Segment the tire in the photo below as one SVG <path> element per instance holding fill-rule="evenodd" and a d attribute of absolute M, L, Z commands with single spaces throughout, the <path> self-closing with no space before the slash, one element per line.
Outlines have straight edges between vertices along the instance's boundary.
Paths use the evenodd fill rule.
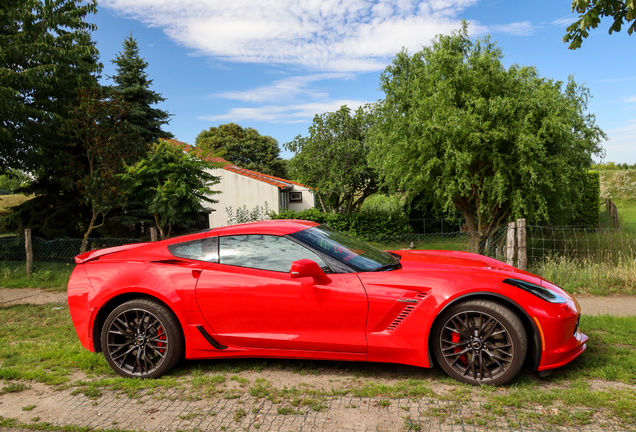
<path fill-rule="evenodd" d="M 528 347 L 526 331 L 519 317 L 508 308 L 496 302 L 483 300 L 471 300 L 451 306 L 439 316 L 433 331 L 432 341 L 436 358 L 443 369 L 452 377 L 462 382 L 474 385 L 500 385 L 508 382 L 515 377 L 523 365 Z"/>
<path fill-rule="evenodd" d="M 178 320 L 172 311 L 165 306 L 155 301 L 148 299 L 136 299 L 122 304 L 109 314 L 102 329 L 101 344 L 106 360 L 114 371 L 123 377 L 140 378 L 156 378 L 167 372 L 175 366 L 183 356 L 184 348 L 184 338 Z"/>

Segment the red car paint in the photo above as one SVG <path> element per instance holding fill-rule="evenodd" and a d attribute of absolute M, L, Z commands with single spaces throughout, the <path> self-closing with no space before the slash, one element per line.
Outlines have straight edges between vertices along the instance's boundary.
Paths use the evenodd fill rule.
<path fill-rule="evenodd" d="M 518 270 L 499 261 L 475 254 L 451 251 L 392 251 L 401 256 L 402 268 L 384 272 L 330 273 L 324 278 L 298 277 L 285 273 L 177 258 L 168 251 L 168 245 L 214 236 L 262 234 L 282 236 L 316 226 L 314 222 L 283 220 L 237 225 L 162 241 L 87 252 L 76 258 L 77 265 L 70 279 L 68 288 L 69 306 L 76 331 L 83 346 L 92 352 L 101 351 L 99 336 L 106 314 L 118 305 L 135 297 L 152 297 L 167 305 L 177 316 L 185 337 L 187 359 L 262 357 L 328 359 L 400 363 L 430 368 L 433 356 L 429 344 L 429 335 L 436 317 L 448 306 L 458 301 L 476 296 L 505 303 L 528 323 L 528 339 L 535 342 L 536 348 L 527 353 L 533 357 L 535 369 L 542 370 L 552 369 L 570 362 L 585 350 L 587 337 L 575 329 L 580 312 L 579 304 L 560 288 L 530 273 Z M 502 282 L 509 277 L 542 285 L 563 296 L 568 302 L 559 304 L 549 303 L 528 292 Z M 212 346 L 196 328 L 200 326 L 226 349 L 220 350 Z"/>

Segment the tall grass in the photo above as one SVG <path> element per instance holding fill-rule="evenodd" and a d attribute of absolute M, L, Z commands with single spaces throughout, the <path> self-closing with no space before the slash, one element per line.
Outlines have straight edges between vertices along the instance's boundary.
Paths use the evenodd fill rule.
<path fill-rule="evenodd" d="M 69 278 L 75 266 L 70 264 L 50 263 L 35 263 L 31 276 L 26 277 L 26 264 L 21 262 L 0 262 L 0 287 L 5 288 L 42 288 L 51 291 L 62 292 L 66 290 Z"/>
<path fill-rule="evenodd" d="M 529 270 L 560 286 L 570 293 L 587 293 L 597 295 L 624 294 L 631 295 L 636 294 L 636 256 L 623 254 L 615 261 L 598 262 L 587 259 L 576 258 L 565 256 L 549 256 L 535 263 Z"/>

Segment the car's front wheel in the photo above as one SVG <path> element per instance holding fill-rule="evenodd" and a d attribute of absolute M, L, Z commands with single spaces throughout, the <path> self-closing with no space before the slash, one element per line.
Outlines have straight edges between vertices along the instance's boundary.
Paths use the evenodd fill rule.
<path fill-rule="evenodd" d="M 527 349 L 527 336 L 523 324 L 516 314 L 501 304 L 492 301 L 472 300 L 453 305 L 440 316 L 434 329 L 433 345 L 437 361 L 450 376 L 460 381 L 475 385 L 483 384 L 498 385 L 504 384 L 516 376 L 523 364 Z"/>
<path fill-rule="evenodd" d="M 111 312 L 107 318 L 102 329 L 101 340 L 102 347 L 106 360 L 115 372 L 124 377 L 147 378 L 156 378 L 173 368 L 183 356 L 184 342 L 178 320 L 172 311 L 156 301 L 145 299 L 136 299 L 122 304 Z"/>

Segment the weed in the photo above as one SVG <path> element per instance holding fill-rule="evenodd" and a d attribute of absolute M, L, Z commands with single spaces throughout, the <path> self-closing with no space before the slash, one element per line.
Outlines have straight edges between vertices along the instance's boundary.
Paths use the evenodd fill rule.
<path fill-rule="evenodd" d="M 378 401 L 378 405 L 382 407 L 389 407 L 391 404 L 392 403 L 388 400 L 386 399 L 382 399 Z"/>
<path fill-rule="evenodd" d="M 280 407 L 277 409 L 277 413 L 281 415 L 288 415 L 296 412 L 295 410 L 289 407 Z"/>
<path fill-rule="evenodd" d="M 0 389 L 0 395 L 6 393 L 16 393 L 30 388 L 30 386 L 28 386 L 20 382 L 13 382 L 8 385 Z"/>
<path fill-rule="evenodd" d="M 236 422 L 240 422 L 246 415 L 246 413 L 244 409 L 240 408 L 236 410 L 234 416 L 234 421 Z"/>
<path fill-rule="evenodd" d="M 35 405 L 27 405 L 29 406 L 22 407 L 22 411 L 31 411 L 37 406 Z"/>

